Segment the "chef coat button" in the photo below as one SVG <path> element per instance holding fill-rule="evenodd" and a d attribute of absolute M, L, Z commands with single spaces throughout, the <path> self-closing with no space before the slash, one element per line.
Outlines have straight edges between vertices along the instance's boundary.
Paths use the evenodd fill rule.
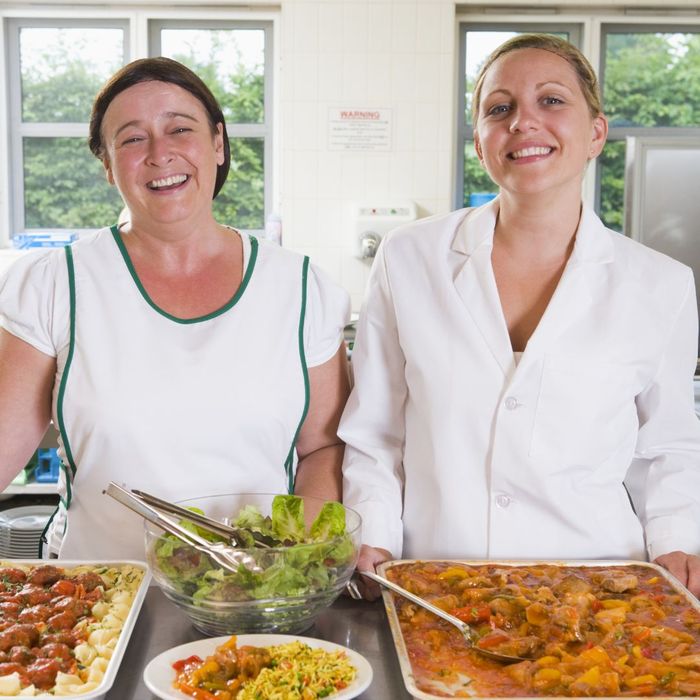
<path fill-rule="evenodd" d="M 515 397 L 510 396 L 505 399 L 505 406 L 507 410 L 514 410 L 520 405 Z"/>
<path fill-rule="evenodd" d="M 511 504 L 511 499 L 508 495 L 500 494 L 495 499 L 497 505 L 502 508 L 506 508 Z"/>

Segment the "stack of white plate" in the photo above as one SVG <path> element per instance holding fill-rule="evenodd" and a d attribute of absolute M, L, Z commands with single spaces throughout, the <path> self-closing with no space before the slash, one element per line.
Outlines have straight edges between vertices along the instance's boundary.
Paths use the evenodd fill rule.
<path fill-rule="evenodd" d="M 39 545 L 42 534 L 55 507 L 50 505 L 31 505 L 6 509 L 0 512 L 0 557 L 20 559 L 37 559 L 39 555 Z"/>

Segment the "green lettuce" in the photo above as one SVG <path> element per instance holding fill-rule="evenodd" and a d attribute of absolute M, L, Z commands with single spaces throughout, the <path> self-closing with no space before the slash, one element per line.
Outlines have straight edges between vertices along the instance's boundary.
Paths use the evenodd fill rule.
<path fill-rule="evenodd" d="M 234 526 L 239 528 L 246 529 L 268 536 L 272 535 L 272 519 L 268 516 L 263 516 L 256 506 L 249 504 L 242 509 L 234 520 Z"/>
<path fill-rule="evenodd" d="M 267 567 L 264 563 L 264 549 L 259 549 L 262 571 L 249 570 L 242 563 L 235 572 L 223 569 L 202 554 L 171 536 L 163 537 L 155 550 L 160 568 L 182 591 L 191 595 L 195 601 L 238 601 L 303 596 L 328 589 L 334 584 L 338 570 L 352 566 L 356 552 L 353 540 L 346 534 L 345 519 L 345 508 L 338 502 L 326 502 L 308 530 L 305 526 L 303 499 L 293 495 L 278 495 L 273 499 L 270 516 L 265 516 L 253 505 L 246 506 L 232 519 L 232 523 L 253 546 L 256 537 L 262 536 L 274 547 L 290 547 L 280 556 L 276 556 Z M 204 536 L 203 530 L 189 521 L 181 521 L 184 526 Z M 224 541 L 215 535 L 207 534 L 208 541 Z"/>
<path fill-rule="evenodd" d="M 339 537 L 345 533 L 345 509 L 341 503 L 332 501 L 325 503 L 310 528 L 309 533 L 310 538 L 315 541 L 329 539 L 333 537 Z"/>
<path fill-rule="evenodd" d="M 282 542 L 296 543 L 303 542 L 306 536 L 304 518 L 304 507 L 302 498 L 292 495 L 279 495 L 273 499 L 271 510 L 272 528 L 274 535 Z"/>

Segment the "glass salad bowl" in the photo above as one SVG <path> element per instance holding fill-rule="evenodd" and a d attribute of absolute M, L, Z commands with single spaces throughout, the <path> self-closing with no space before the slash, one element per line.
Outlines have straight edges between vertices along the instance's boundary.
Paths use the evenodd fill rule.
<path fill-rule="evenodd" d="M 361 518 L 356 512 L 335 502 L 325 502 L 318 498 L 267 494 L 225 494 L 188 499 L 176 503 L 185 508 L 194 509 L 210 518 L 237 528 L 243 537 L 250 539 L 250 546 L 240 547 L 240 564 L 231 568 L 224 568 L 205 553 L 164 532 L 152 523 L 145 522 L 146 556 L 153 576 L 167 598 L 185 612 L 199 631 L 212 636 L 241 633 L 299 633 L 309 628 L 319 613 L 336 599 L 354 572 L 360 547 Z M 212 542 L 223 540 L 184 519 L 179 523 Z"/>

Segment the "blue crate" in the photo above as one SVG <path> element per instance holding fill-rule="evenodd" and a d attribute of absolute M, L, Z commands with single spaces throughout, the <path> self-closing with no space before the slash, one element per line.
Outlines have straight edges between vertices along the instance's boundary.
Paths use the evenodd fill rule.
<path fill-rule="evenodd" d="M 60 470 L 60 460 L 56 448 L 49 448 L 47 449 L 39 449 L 37 453 L 37 463 L 34 470 L 34 477 L 36 482 L 41 483 L 54 483 L 58 481 Z"/>
<path fill-rule="evenodd" d="M 13 248 L 20 249 L 51 247 L 61 247 L 73 243 L 78 237 L 78 233 L 62 233 L 24 233 L 15 235 L 12 239 Z"/>
<path fill-rule="evenodd" d="M 469 199 L 469 207 L 477 207 L 482 205 L 490 201 L 496 197 L 498 193 L 488 192 L 476 192 L 470 194 Z"/>

